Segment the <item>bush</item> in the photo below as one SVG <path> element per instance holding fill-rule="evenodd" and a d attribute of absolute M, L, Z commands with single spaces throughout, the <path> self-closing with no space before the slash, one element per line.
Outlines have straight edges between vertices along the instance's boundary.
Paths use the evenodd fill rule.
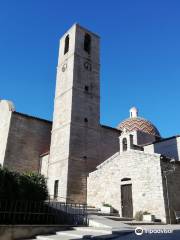
<path fill-rule="evenodd" d="M 103 206 L 106 207 L 112 207 L 110 204 L 106 203 L 102 203 Z"/>
<path fill-rule="evenodd" d="M 143 215 L 146 214 L 151 214 L 149 212 L 145 211 L 139 211 L 137 212 L 136 213 L 134 218 L 136 219 L 134 220 L 141 221 L 143 220 Z"/>
<path fill-rule="evenodd" d="M 143 211 L 140 211 L 136 212 L 135 216 L 135 220 L 140 221 L 144 220 L 143 219 Z"/>
<path fill-rule="evenodd" d="M 48 194 L 45 177 L 41 175 L 36 173 L 26 173 L 22 174 L 15 172 L 9 171 L 8 169 L 0 167 L 0 198 L 2 199 L 17 200 L 19 199 L 24 200 L 36 200 L 38 201 L 47 199 Z"/>

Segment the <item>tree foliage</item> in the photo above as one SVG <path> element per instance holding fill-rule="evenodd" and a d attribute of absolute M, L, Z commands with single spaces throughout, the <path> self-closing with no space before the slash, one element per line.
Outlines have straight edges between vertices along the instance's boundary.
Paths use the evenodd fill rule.
<path fill-rule="evenodd" d="M 20 199 L 21 200 L 36 200 L 38 201 L 47 199 L 48 193 L 47 189 L 46 180 L 43 175 L 42 175 L 35 173 L 29 172 L 31 173 L 24 173 L 22 174 L 15 172 L 10 171 L 6 168 L 4 168 L 0 167 L 0 199 L 5 199 L 16 200 Z"/>

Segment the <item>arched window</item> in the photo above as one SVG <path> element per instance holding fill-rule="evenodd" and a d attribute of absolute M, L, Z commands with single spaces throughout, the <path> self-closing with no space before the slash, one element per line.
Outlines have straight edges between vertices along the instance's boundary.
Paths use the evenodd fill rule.
<path fill-rule="evenodd" d="M 122 143 L 123 147 L 123 151 L 127 151 L 127 139 L 125 138 L 123 138 Z"/>
<path fill-rule="evenodd" d="M 84 39 L 84 49 L 87 53 L 88 51 L 88 54 L 90 54 L 91 48 L 91 36 L 90 35 L 86 33 Z"/>
<path fill-rule="evenodd" d="M 69 50 L 69 35 L 67 35 L 65 39 L 65 43 L 64 52 L 65 55 Z"/>

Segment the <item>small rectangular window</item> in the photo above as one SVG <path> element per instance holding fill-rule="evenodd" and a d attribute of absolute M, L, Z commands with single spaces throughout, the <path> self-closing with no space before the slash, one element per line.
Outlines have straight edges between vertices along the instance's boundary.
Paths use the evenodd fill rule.
<path fill-rule="evenodd" d="M 55 180 L 54 185 L 54 199 L 57 199 L 58 195 L 58 190 L 59 180 Z"/>
<path fill-rule="evenodd" d="M 87 118 L 86 118 L 84 118 L 84 122 L 86 122 L 87 124 L 88 120 Z"/>
<path fill-rule="evenodd" d="M 86 92 L 87 91 L 88 93 L 89 89 L 89 88 L 86 84 L 84 88 Z"/>

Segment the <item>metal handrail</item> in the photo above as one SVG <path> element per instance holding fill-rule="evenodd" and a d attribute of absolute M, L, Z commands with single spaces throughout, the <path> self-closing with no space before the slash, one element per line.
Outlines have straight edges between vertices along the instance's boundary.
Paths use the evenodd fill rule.
<path fill-rule="evenodd" d="M 87 206 L 82 204 L 69 203 L 54 201 L 41 201 L 19 200 L 10 200 L 0 199 L 0 224 L 60 224 L 83 225 L 87 225 Z"/>
<path fill-rule="evenodd" d="M 75 202 L 75 200 L 69 197 L 65 197 L 67 198 L 59 196 L 54 197 L 54 195 L 48 195 L 48 201 L 54 201 L 63 202 L 70 203 L 79 204 L 86 205 L 86 203 L 83 203 Z"/>

